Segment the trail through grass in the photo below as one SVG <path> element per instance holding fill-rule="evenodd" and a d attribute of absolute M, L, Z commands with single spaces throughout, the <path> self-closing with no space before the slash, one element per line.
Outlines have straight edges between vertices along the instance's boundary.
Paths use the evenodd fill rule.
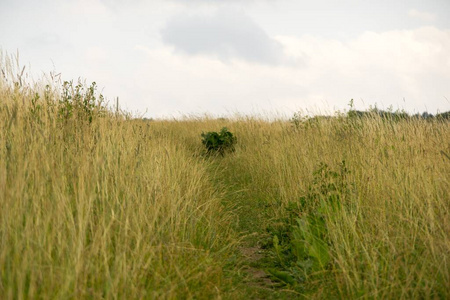
<path fill-rule="evenodd" d="M 147 121 L 107 109 L 93 86 L 67 83 L 57 86 L 38 84 L 28 86 L 14 76 L 11 60 L 0 57 L 0 205 L 0 299 L 212 299 L 448 299 L 450 282 L 450 128 L 448 118 L 420 119 L 398 114 L 351 114 L 269 122 L 261 118 L 237 117 L 232 119 L 190 118 L 183 120 Z M 217 131 L 226 126 L 237 138 L 235 152 L 217 156 L 207 155 L 201 140 L 201 132 Z"/>
<path fill-rule="evenodd" d="M 265 284 L 256 285 L 249 279 L 247 289 L 257 295 L 280 297 L 332 298 L 349 299 L 363 297 L 407 299 L 414 298 L 447 298 L 448 291 L 445 287 L 450 283 L 449 261 L 450 245 L 449 235 L 450 229 L 449 217 L 450 205 L 449 188 L 450 162 L 443 153 L 450 153 L 450 130 L 447 121 L 428 121 L 417 119 L 384 119 L 375 114 L 362 119 L 356 118 L 311 119 L 294 126 L 286 122 L 267 122 L 253 119 L 239 120 L 230 124 L 229 129 L 239 138 L 235 153 L 215 160 L 211 171 L 218 185 L 226 186 L 226 202 L 236 208 L 238 221 L 234 228 L 243 235 L 243 256 L 250 256 L 246 263 L 255 268 L 254 273 L 264 270 L 280 285 L 266 289 Z M 256 254 L 261 257 L 255 261 L 250 258 Z M 216 128 L 223 125 L 215 123 Z"/>
<path fill-rule="evenodd" d="M 292 299 L 297 297 L 294 291 L 285 288 L 278 282 L 274 280 L 266 270 L 271 264 L 267 262 L 270 258 L 268 253 L 270 250 L 266 248 L 268 240 L 271 238 L 267 231 L 267 219 L 268 215 L 267 210 L 267 203 L 263 197 L 265 196 L 252 189 L 249 183 L 252 175 L 239 167 L 239 157 L 233 154 L 230 154 L 225 157 L 216 157 L 213 164 L 210 165 L 209 170 L 213 182 L 218 188 L 225 191 L 223 203 L 233 212 L 235 222 L 232 223 L 236 232 L 239 233 L 240 239 L 238 250 L 239 259 L 232 272 L 234 279 L 234 286 L 236 290 L 236 295 L 249 299 Z"/>

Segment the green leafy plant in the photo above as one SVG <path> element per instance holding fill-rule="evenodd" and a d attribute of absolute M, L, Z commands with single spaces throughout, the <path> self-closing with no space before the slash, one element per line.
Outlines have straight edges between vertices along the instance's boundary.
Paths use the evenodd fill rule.
<path fill-rule="evenodd" d="M 74 87 L 73 81 L 64 81 L 62 88 L 62 93 L 59 102 L 59 115 L 61 119 L 66 120 L 70 119 L 75 113 L 80 117 L 87 120 L 91 123 L 95 115 L 100 115 L 101 110 L 106 109 L 103 105 L 104 99 L 103 95 L 97 95 L 96 91 L 97 87 L 95 82 L 92 82 L 91 86 L 87 87 L 80 81 Z"/>
<path fill-rule="evenodd" d="M 345 161 L 341 161 L 336 170 L 321 162 L 313 173 L 313 179 L 305 196 L 300 197 L 298 201 L 290 202 L 286 208 L 286 216 L 280 220 L 283 225 L 273 229 L 272 254 L 275 268 L 267 269 L 273 278 L 296 289 L 300 288 L 299 284 L 332 268 L 331 249 L 328 230 L 327 221 L 345 205 L 352 192 L 352 186 L 348 177 L 350 173 Z"/>
<path fill-rule="evenodd" d="M 317 271 L 325 269 L 330 261 L 329 249 L 327 241 L 327 229 L 324 218 L 316 213 L 308 216 L 304 216 L 296 219 L 298 224 L 292 228 L 291 250 L 297 259 L 297 263 L 305 273 Z"/>
<path fill-rule="evenodd" d="M 223 156 L 226 151 L 234 151 L 234 146 L 236 142 L 236 137 L 225 127 L 219 132 L 209 132 L 201 134 L 202 138 L 202 142 L 205 146 L 208 153 L 218 153 Z"/>
<path fill-rule="evenodd" d="M 307 195 L 299 200 L 299 214 L 301 216 L 296 218 L 296 224 L 291 229 L 291 239 L 292 251 L 304 271 L 311 272 L 317 271 L 325 269 L 330 261 L 329 250 L 327 239 L 328 232 L 325 220 L 325 216 L 336 212 L 345 203 L 347 198 L 351 192 L 351 184 L 349 184 L 347 178 L 350 173 L 344 160 L 339 165 L 339 170 L 335 171 L 329 168 L 327 164 L 321 163 L 318 168 L 313 172 L 314 179 Z"/>

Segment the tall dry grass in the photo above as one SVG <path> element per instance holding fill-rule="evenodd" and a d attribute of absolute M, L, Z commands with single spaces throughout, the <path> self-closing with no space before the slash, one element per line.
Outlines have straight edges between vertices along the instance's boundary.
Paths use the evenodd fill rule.
<path fill-rule="evenodd" d="M 65 299 L 100 298 L 201 298 L 220 297 L 229 281 L 223 275 L 223 267 L 234 243 L 233 236 L 228 226 L 229 216 L 220 203 L 222 195 L 210 184 L 206 163 L 198 159 L 186 145 L 173 138 L 164 128 L 152 129 L 152 125 L 143 121 L 134 121 L 104 110 L 98 102 L 89 115 L 82 107 L 73 107 L 70 114 L 65 114 L 68 104 L 57 88 L 26 85 L 18 81 L 10 58 L 4 57 L 0 82 L 0 299 L 51 298 Z"/>
<path fill-rule="evenodd" d="M 310 277 L 309 285 L 314 287 L 307 297 L 318 298 L 342 298 L 413 299 L 448 298 L 450 282 L 450 158 L 450 127 L 448 121 L 427 121 L 422 119 L 386 120 L 375 114 L 365 118 L 316 118 L 294 124 L 282 121 L 268 122 L 250 118 L 237 122 L 229 128 L 240 139 L 235 155 L 226 159 L 234 174 L 244 174 L 236 177 L 244 188 L 257 197 L 248 200 L 263 202 L 269 207 L 265 223 L 269 231 L 288 215 L 292 207 L 297 205 L 313 188 L 318 194 L 317 202 L 326 201 L 330 191 L 317 191 L 317 179 L 314 175 L 321 163 L 338 172 L 343 160 L 348 171 L 342 178 L 347 190 L 339 196 L 341 204 L 324 215 L 327 232 L 326 240 L 332 265 L 321 273 Z M 306 208 L 300 209 L 299 217 L 316 212 L 320 203 L 307 203 Z M 338 179 L 323 179 L 326 185 Z"/>
<path fill-rule="evenodd" d="M 240 117 L 218 120 L 205 117 L 182 120 L 146 122 L 108 111 L 98 103 L 87 110 L 81 105 L 68 111 L 63 91 L 54 86 L 28 85 L 22 83 L 11 59 L 3 57 L 0 89 L 0 298 L 10 299 L 39 298 L 208 298 L 221 297 L 246 298 L 248 292 L 243 285 L 231 288 L 230 283 L 240 270 L 233 257 L 238 239 L 231 229 L 275 235 L 282 229 L 290 237 L 293 224 L 286 221 L 293 210 L 298 218 L 315 214 L 321 208 L 326 228 L 326 242 L 331 261 L 321 272 L 309 273 L 300 284 L 307 298 L 449 299 L 450 273 L 450 187 L 450 129 L 448 121 L 414 119 L 388 120 L 375 115 L 363 118 L 318 118 L 294 122 L 266 121 L 262 118 Z M 200 137 L 202 131 L 220 130 L 225 125 L 237 138 L 236 152 L 222 157 L 203 158 Z M 346 188 L 338 191 L 340 204 L 322 209 L 330 191 L 321 191 L 322 184 L 335 184 L 337 179 Z M 317 177 L 317 169 L 325 164 L 332 170 L 339 171 L 343 160 L 348 171 L 338 179 Z M 224 197 L 231 195 L 240 202 L 234 204 Z M 305 198 L 313 190 L 315 197 Z M 307 204 L 301 204 L 302 199 L 309 199 Z"/>

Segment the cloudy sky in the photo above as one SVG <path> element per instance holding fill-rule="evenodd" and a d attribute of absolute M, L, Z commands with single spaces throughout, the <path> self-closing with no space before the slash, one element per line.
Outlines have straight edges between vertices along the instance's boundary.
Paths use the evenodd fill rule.
<path fill-rule="evenodd" d="M 302 1 L 298 0 L 115 0 L 0 0 L 0 47 L 3 52 L 14 53 L 19 50 L 21 64 L 30 65 L 33 76 L 52 71 L 61 72 L 64 80 L 82 78 L 89 82 L 96 81 L 102 92 L 112 102 L 117 95 L 123 108 L 155 118 L 208 113 L 214 115 L 232 114 L 238 112 L 244 114 L 282 114 L 289 116 L 297 111 L 323 113 L 348 108 L 349 100 L 353 98 L 357 109 L 365 109 L 375 105 L 381 108 L 404 109 L 411 113 L 427 111 L 433 113 L 450 110 L 450 1 L 446 0 L 335 0 Z"/>

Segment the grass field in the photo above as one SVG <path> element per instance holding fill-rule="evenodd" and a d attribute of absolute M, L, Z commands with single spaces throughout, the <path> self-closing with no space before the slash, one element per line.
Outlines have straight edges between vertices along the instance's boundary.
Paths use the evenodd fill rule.
<path fill-rule="evenodd" d="M 0 80 L 0 299 L 111 299 L 161 298 L 288 299 L 448 299 L 450 295 L 450 128 L 448 119 L 384 118 L 375 113 L 360 117 L 344 114 L 333 117 L 269 121 L 255 117 L 236 117 L 228 119 L 194 118 L 149 121 L 133 118 L 125 113 L 106 109 L 94 86 L 23 84 L 20 77 L 12 74 L 11 59 L 2 57 Z M 206 155 L 200 136 L 202 132 L 218 131 L 225 126 L 237 137 L 235 151 L 222 155 Z"/>

